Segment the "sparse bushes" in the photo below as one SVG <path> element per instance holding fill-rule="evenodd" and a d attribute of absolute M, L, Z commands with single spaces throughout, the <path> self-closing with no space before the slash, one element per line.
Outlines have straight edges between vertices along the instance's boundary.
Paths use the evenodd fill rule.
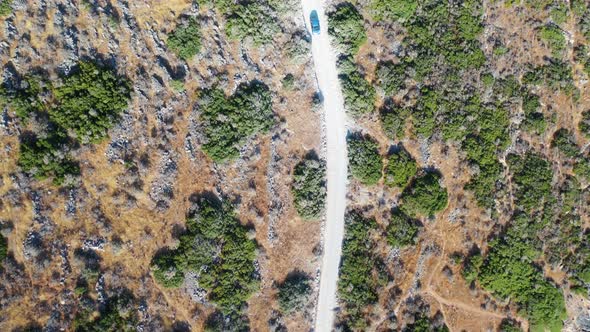
<path fill-rule="evenodd" d="M 301 273 L 296 272 L 288 275 L 284 282 L 279 285 L 278 292 L 278 301 L 281 311 L 287 314 L 302 310 L 309 300 L 312 291 L 310 277 Z"/>
<path fill-rule="evenodd" d="M 418 221 L 411 218 L 404 213 L 400 209 L 395 209 L 392 213 L 386 230 L 387 236 L 387 243 L 394 248 L 402 248 L 413 245 L 417 242 L 416 241 L 420 227 Z"/>
<path fill-rule="evenodd" d="M 402 204 L 401 209 L 410 216 L 423 216 L 428 217 L 433 216 L 438 212 L 442 210 L 447 206 L 448 196 L 446 189 L 440 186 L 441 175 L 439 173 L 431 172 L 427 172 L 416 177 L 412 182 L 404 191 L 400 199 Z"/>
<path fill-rule="evenodd" d="M 199 23 L 195 18 L 189 18 L 187 21 L 177 26 L 168 36 L 167 44 L 168 48 L 178 55 L 181 58 L 185 60 L 189 60 L 199 53 L 201 46 L 201 35 Z"/>
<path fill-rule="evenodd" d="M 347 138 L 348 139 L 349 170 L 353 177 L 357 179 L 362 183 L 368 185 L 373 185 L 378 183 L 381 178 L 383 165 L 382 160 L 379 152 L 377 143 L 372 138 L 358 135 Z"/>
<path fill-rule="evenodd" d="M 415 161 L 409 153 L 405 149 L 402 148 L 398 151 L 393 153 L 389 156 L 388 163 L 385 169 L 385 185 L 404 188 L 411 178 L 413 178 L 417 171 L 417 165 Z"/>
<path fill-rule="evenodd" d="M 316 219 L 320 217 L 324 210 L 326 195 L 326 182 L 325 175 L 326 169 L 325 162 L 317 160 L 313 158 L 307 158 L 298 164 L 294 170 L 292 190 L 296 209 L 300 216 L 306 219 Z"/>
<path fill-rule="evenodd" d="M 203 145 L 203 151 L 216 162 L 220 162 L 238 157 L 239 149 L 245 140 L 259 133 L 268 132 L 274 123 L 274 116 L 272 108 L 272 97 L 267 86 L 259 82 L 253 82 L 240 85 L 232 97 L 226 97 L 223 91 L 215 88 L 203 91 L 201 95 L 200 106 L 206 141 Z"/>
<path fill-rule="evenodd" d="M 257 278 L 254 263 L 256 256 L 256 243 L 248 237 L 246 227 L 242 226 L 236 217 L 230 204 L 226 202 L 221 203 L 204 197 L 199 200 L 197 208 L 188 220 L 186 233 L 180 236 L 180 242 L 178 248 L 170 251 L 164 251 L 156 255 L 152 261 L 152 270 L 156 281 L 166 287 L 178 287 L 183 281 L 185 272 L 191 271 L 199 275 L 199 285 L 208 291 L 209 299 L 218 305 L 224 315 L 238 315 L 245 302 L 258 287 Z"/>
<path fill-rule="evenodd" d="M 366 40 L 366 34 L 364 26 L 364 20 L 362 16 L 358 11 L 355 6 L 347 2 L 338 6 L 335 11 L 328 13 L 328 32 L 336 41 L 337 46 L 344 54 L 353 55 L 357 53 L 360 47 Z"/>
<path fill-rule="evenodd" d="M 377 283 L 373 276 L 373 271 L 375 262 L 374 251 L 375 244 L 371 238 L 371 234 L 377 229 L 377 222 L 373 219 L 367 219 L 357 212 L 349 212 L 345 218 L 345 233 L 342 248 L 341 266 L 339 271 L 338 290 L 339 298 L 343 304 L 344 314 L 348 322 L 356 328 L 362 329 L 366 324 L 363 317 L 363 312 L 367 310 L 367 307 L 377 301 Z"/>

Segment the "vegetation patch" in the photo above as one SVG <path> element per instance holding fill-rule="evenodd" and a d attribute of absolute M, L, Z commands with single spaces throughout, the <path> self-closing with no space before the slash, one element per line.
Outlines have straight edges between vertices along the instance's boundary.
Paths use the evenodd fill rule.
<path fill-rule="evenodd" d="M 478 260 L 479 264 L 471 264 L 469 268 L 473 271 L 482 287 L 502 299 L 511 298 L 522 307 L 523 312 L 533 326 L 532 330 L 542 330 L 546 328 L 552 331 L 561 330 L 562 322 L 566 315 L 563 295 L 555 285 L 544 278 L 542 270 L 532 263 L 540 256 L 535 244 L 539 242 L 536 236 L 538 225 L 533 224 L 529 217 L 523 214 L 516 214 L 506 232 L 500 237 L 489 244 L 490 249 L 484 261 Z"/>
<path fill-rule="evenodd" d="M 312 292 L 311 284 L 312 282 L 310 277 L 302 273 L 295 272 L 289 274 L 285 280 L 278 286 L 278 301 L 281 311 L 287 314 L 301 310 L 306 306 L 309 301 L 309 298 Z"/>
<path fill-rule="evenodd" d="M 377 224 L 375 220 L 364 218 L 359 212 L 349 212 L 345 218 L 345 233 L 342 248 L 342 255 L 338 283 L 338 293 L 344 312 L 344 317 L 348 324 L 357 329 L 362 329 L 366 327 L 366 323 L 363 317 L 363 312 L 367 311 L 369 306 L 377 301 L 377 283 L 373 275 L 375 263 L 374 250 L 375 244 L 371 237 L 373 232 L 377 229 Z"/>
<path fill-rule="evenodd" d="M 371 9 L 374 20 L 380 21 L 389 20 L 389 21 L 398 20 L 405 21 L 411 18 L 414 14 L 418 6 L 418 1 L 414 0 L 373 0 L 371 4 Z"/>
<path fill-rule="evenodd" d="M 338 6 L 335 11 L 328 13 L 328 32 L 335 40 L 337 46 L 343 54 L 352 55 L 357 53 L 360 47 L 367 40 L 364 24 L 364 19 L 355 6 L 347 2 Z"/>
<path fill-rule="evenodd" d="M 196 209 L 187 221 L 186 231 L 179 239 L 180 243 L 176 249 L 163 251 L 155 255 L 152 261 L 152 271 L 157 282 L 165 287 L 177 287 L 181 285 L 187 272 L 192 272 L 198 275 L 199 286 L 207 290 L 209 299 L 216 304 L 223 314 L 229 317 L 239 317 L 242 309 L 252 293 L 258 289 L 258 278 L 254 262 L 256 258 L 256 244 L 248 235 L 248 229 L 242 225 L 233 212 L 233 208 L 227 201 L 219 202 L 212 198 L 202 197 L 199 201 Z"/>
<path fill-rule="evenodd" d="M 306 219 L 316 219 L 320 218 L 324 210 L 327 191 L 326 188 L 326 167 L 325 162 L 312 158 L 307 158 L 295 166 L 293 177 L 292 193 L 293 195 L 296 209 L 300 216 Z"/>
<path fill-rule="evenodd" d="M 574 158 L 580 153 L 580 149 L 575 140 L 573 133 L 566 129 L 562 128 L 555 132 L 551 145 L 556 148 L 566 156 L 570 158 Z"/>
<path fill-rule="evenodd" d="M 167 45 L 169 49 L 173 51 L 176 55 L 185 60 L 189 60 L 199 53 L 201 46 L 201 35 L 199 22 L 194 18 L 189 18 L 188 20 L 175 28 L 168 36 Z"/>
<path fill-rule="evenodd" d="M 411 218 L 399 209 L 393 209 L 386 232 L 387 234 L 387 243 L 394 248 L 402 248 L 413 245 L 415 244 L 421 227 L 419 221 Z"/>
<path fill-rule="evenodd" d="M 442 187 L 439 183 L 442 177 L 438 172 L 425 172 L 424 173 L 416 177 L 408 187 L 404 191 L 400 199 L 401 203 L 401 209 L 410 216 L 419 216 L 430 217 L 441 211 L 447 206 L 448 200 L 448 195 L 446 189 Z"/>
<path fill-rule="evenodd" d="M 411 112 L 409 108 L 402 107 L 396 104 L 390 100 L 386 100 L 386 101 L 380 111 L 380 115 L 381 125 L 383 130 L 389 139 L 394 140 L 399 140 L 405 137 L 405 133 L 406 123 L 410 116 Z"/>
<path fill-rule="evenodd" d="M 98 316 L 94 316 L 92 312 L 88 311 L 83 311 L 75 316 L 73 325 L 76 332 L 91 332 L 114 331 L 121 331 L 128 332 L 135 331 L 138 323 L 137 309 L 133 307 L 133 297 L 127 290 L 118 295 L 113 296 L 106 299 L 106 306 L 100 311 Z"/>
<path fill-rule="evenodd" d="M 339 78 L 344 97 L 345 107 L 350 114 L 356 117 L 373 112 L 375 108 L 375 101 L 376 93 L 374 88 L 365 78 L 350 57 L 344 57 L 338 62 Z"/>
<path fill-rule="evenodd" d="M 0 0 L 0 17 L 2 17 L 10 15 L 12 12 L 12 6 L 11 8 L 12 2 L 14 0 Z"/>
<path fill-rule="evenodd" d="M 551 49 L 554 57 L 560 57 L 566 46 L 566 42 L 565 37 L 562 32 L 560 28 L 554 25 L 548 25 L 541 28 L 539 32 L 540 37 Z"/>
<path fill-rule="evenodd" d="M 408 152 L 403 147 L 389 156 L 387 165 L 385 169 L 385 184 L 389 186 L 404 188 L 417 172 L 418 168 L 416 162 Z"/>
<path fill-rule="evenodd" d="M 373 185 L 378 183 L 382 176 L 383 161 L 379 152 L 379 147 L 376 141 L 370 137 L 366 136 L 355 135 L 348 138 L 348 147 L 349 169 L 351 175 L 362 183 L 368 185 Z"/>
<path fill-rule="evenodd" d="M 514 195 L 517 204 L 526 211 L 530 211 L 542 207 L 544 202 L 551 196 L 551 186 L 553 174 L 549 162 L 539 155 L 529 152 L 523 156 L 512 154 L 507 156 L 507 161 L 513 175 L 512 179 L 515 188 Z"/>
<path fill-rule="evenodd" d="M 522 123 L 523 127 L 526 131 L 538 134 L 544 133 L 546 126 L 546 122 L 543 114 L 540 110 L 541 104 L 540 99 L 537 95 L 531 94 L 526 94 L 523 98 L 522 106 L 524 113 L 525 117 Z"/>
<path fill-rule="evenodd" d="M 408 68 L 409 66 L 404 63 L 383 62 L 378 64 L 376 71 L 376 76 L 377 80 L 376 83 L 386 96 L 392 96 L 396 94 L 401 90 L 406 88 L 405 81 L 408 75 Z"/>
<path fill-rule="evenodd" d="M 582 113 L 582 118 L 578 125 L 579 131 L 583 134 L 588 138 L 590 138 L 590 110 L 587 110 Z"/>
<path fill-rule="evenodd" d="M 88 62 L 80 62 L 70 75 L 63 77 L 55 85 L 40 78 L 40 75 L 30 75 L 20 78 L 11 84 L 6 84 L 2 91 L 9 107 L 25 124 L 33 117 L 37 124 L 34 132 L 26 131 L 21 137 L 19 164 L 23 170 L 39 179 L 51 177 L 58 186 L 80 174 L 78 164 L 69 152 L 76 150 L 80 144 L 98 143 L 106 137 L 109 129 L 113 127 L 123 111 L 128 107 L 131 90 L 130 82 L 112 71 Z"/>
<path fill-rule="evenodd" d="M 231 8 L 226 17 L 227 23 L 226 31 L 229 37 L 236 40 L 243 40 L 251 37 L 256 45 L 269 44 L 280 31 L 280 27 L 278 24 L 275 11 L 266 1 L 255 1 L 253 2 L 244 2 L 232 3 Z"/>
<path fill-rule="evenodd" d="M 220 162 L 236 158 L 239 154 L 239 150 L 247 139 L 259 133 L 267 133 L 273 125 L 275 120 L 272 108 L 272 96 L 267 86 L 262 83 L 255 81 L 248 84 L 241 84 L 232 96 L 227 97 L 222 90 L 215 88 L 203 91 L 200 100 L 201 116 L 204 126 L 206 141 L 203 145 L 203 151 L 216 162 Z"/>
<path fill-rule="evenodd" d="M 538 85 L 544 84 L 552 88 L 561 90 L 567 95 L 574 95 L 574 93 L 578 93 L 578 91 L 574 84 L 572 68 L 568 63 L 558 60 L 550 59 L 547 64 L 533 68 L 523 76 L 523 84 Z"/>

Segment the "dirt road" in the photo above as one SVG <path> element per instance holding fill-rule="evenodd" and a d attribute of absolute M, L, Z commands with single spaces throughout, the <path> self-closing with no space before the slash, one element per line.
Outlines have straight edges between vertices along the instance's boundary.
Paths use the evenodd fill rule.
<path fill-rule="evenodd" d="M 344 102 L 340 87 L 336 65 L 336 56 L 331 46 L 327 30 L 327 22 L 324 13 L 324 0 L 301 0 L 307 28 L 311 32 L 309 18 L 312 10 L 317 10 L 320 19 L 321 33 L 312 37 L 312 51 L 316 74 L 320 90 L 324 99 L 323 105 L 325 114 L 327 149 L 327 194 L 326 223 L 323 236 L 324 241 L 319 295 L 315 327 L 316 332 L 331 331 L 334 318 L 334 310 L 337 305 L 336 297 L 338 274 L 344 230 L 344 215 L 346 203 L 347 162 L 346 139 L 346 118 L 344 110 Z"/>

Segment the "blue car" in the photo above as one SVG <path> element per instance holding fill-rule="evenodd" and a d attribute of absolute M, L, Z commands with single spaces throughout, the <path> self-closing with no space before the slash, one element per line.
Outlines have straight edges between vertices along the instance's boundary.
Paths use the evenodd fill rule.
<path fill-rule="evenodd" d="M 320 33 L 320 26 L 318 14 L 316 10 L 313 10 L 310 15 L 310 21 L 313 35 L 319 35 Z"/>

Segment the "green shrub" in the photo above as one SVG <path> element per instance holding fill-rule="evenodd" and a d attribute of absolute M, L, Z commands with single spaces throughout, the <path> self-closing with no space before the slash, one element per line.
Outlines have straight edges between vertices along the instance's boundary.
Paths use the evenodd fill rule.
<path fill-rule="evenodd" d="M 180 80 L 171 80 L 170 83 L 171 87 L 177 92 L 184 92 L 185 90 L 185 88 L 184 81 Z"/>
<path fill-rule="evenodd" d="M 523 77 L 523 84 L 538 85 L 545 84 L 552 88 L 561 90 L 568 95 L 574 95 L 578 89 L 574 86 L 572 67 L 567 63 L 559 60 L 551 59 L 549 63 L 541 66 L 536 67 L 527 72 Z"/>
<path fill-rule="evenodd" d="M 588 138 L 590 138 L 590 110 L 589 110 L 582 112 L 582 116 L 581 120 L 578 125 L 579 130 Z"/>
<path fill-rule="evenodd" d="M 427 54 L 441 54 L 450 66 L 457 69 L 478 68 L 482 66 L 486 60 L 477 37 L 483 32 L 481 1 L 465 1 L 459 8 L 455 8 L 451 3 L 444 1 L 430 1 L 421 3 L 412 20 L 406 20 L 404 24 L 411 40 Z"/>
<path fill-rule="evenodd" d="M 551 48 L 552 52 L 555 57 L 560 57 L 566 46 L 566 42 L 565 37 L 563 33 L 559 27 L 552 25 L 548 25 L 541 28 L 539 32 L 540 38 Z"/>
<path fill-rule="evenodd" d="M 293 74 L 288 73 L 283 79 L 282 82 L 282 87 L 287 90 L 291 90 L 294 88 L 295 84 L 295 79 L 293 75 Z"/>
<path fill-rule="evenodd" d="M 347 2 L 338 6 L 335 11 L 328 13 L 328 33 L 334 38 L 339 49 L 345 54 L 353 55 L 357 53 L 360 47 L 367 40 L 364 24 L 364 20 L 362 16 L 358 11 L 355 6 Z"/>
<path fill-rule="evenodd" d="M 12 13 L 12 9 L 11 5 L 13 0 L 0 0 L 0 17 L 4 17 L 9 15 Z"/>
<path fill-rule="evenodd" d="M 186 22 L 178 26 L 168 35 L 167 46 L 171 50 L 182 59 L 189 60 L 199 53 L 201 46 L 201 35 L 199 22 L 194 18 L 189 18 Z"/>
<path fill-rule="evenodd" d="M 512 319 L 503 319 L 499 327 L 500 332 L 523 332 L 519 322 Z"/>
<path fill-rule="evenodd" d="M 513 176 L 513 184 L 515 188 L 514 193 L 516 204 L 520 206 L 526 211 L 530 211 L 536 208 L 542 207 L 543 203 L 551 194 L 551 186 L 553 174 L 549 162 L 539 155 L 529 152 L 524 156 L 520 156 L 512 154 L 507 157 L 507 161 Z"/>
<path fill-rule="evenodd" d="M 590 181 L 590 158 L 586 157 L 582 158 L 578 158 L 575 162 L 573 168 L 574 174 L 579 177 L 585 179 L 586 181 Z"/>
<path fill-rule="evenodd" d="M 177 287 L 183 282 L 185 272 L 191 271 L 199 274 L 199 285 L 207 290 L 209 299 L 219 307 L 224 315 L 235 315 L 240 313 L 245 303 L 253 292 L 258 289 L 258 284 L 254 262 L 256 258 L 256 243 L 248 237 L 247 228 L 241 225 L 234 213 L 231 205 L 226 202 L 221 203 L 209 198 L 201 197 L 198 203 L 198 207 L 187 221 L 187 230 L 180 238 L 178 249 L 157 254 L 152 261 L 152 270 L 156 281 L 166 287 Z"/>
<path fill-rule="evenodd" d="M 580 153 L 580 149 L 576 143 L 574 135 L 567 129 L 561 128 L 555 132 L 551 145 L 553 148 L 557 148 L 560 151 L 566 156 L 570 158 L 574 158 Z"/>
<path fill-rule="evenodd" d="M 402 107 L 396 105 L 391 101 L 387 101 L 384 106 L 380 111 L 380 115 L 381 125 L 383 129 L 388 138 L 394 140 L 398 140 L 404 138 L 405 134 L 405 130 L 407 121 L 411 113 L 410 109 Z"/>
<path fill-rule="evenodd" d="M 378 183 L 382 176 L 382 172 L 383 164 L 381 156 L 379 153 L 377 142 L 370 137 L 363 137 L 359 135 L 348 137 L 348 148 L 349 168 L 351 175 L 365 185 L 373 185 Z"/>
<path fill-rule="evenodd" d="M 6 238 L 4 236 L 0 235 L 0 263 L 5 260 L 8 254 L 8 242 Z"/>
<path fill-rule="evenodd" d="M 167 288 L 176 288 L 182 285 L 184 281 L 184 269 L 178 266 L 177 265 L 176 257 L 180 254 L 175 251 L 166 251 L 158 254 L 153 258 L 151 263 L 152 267 L 152 271 L 155 279 L 159 284 Z"/>
<path fill-rule="evenodd" d="M 77 139 L 84 143 L 95 143 L 107 136 L 107 132 L 113 125 L 123 111 L 127 108 L 130 97 L 131 87 L 130 83 L 127 79 L 117 76 L 112 71 L 103 69 L 90 62 L 80 62 L 78 71 L 63 79 L 63 84 L 55 89 L 56 107 L 50 108 L 49 113 L 51 120 L 62 128 L 75 132 Z"/>
<path fill-rule="evenodd" d="M 326 190 L 326 169 L 325 162 L 308 158 L 296 165 L 294 170 L 292 190 L 296 209 L 300 216 L 306 219 L 316 219 L 320 218 L 324 210 L 327 191 Z"/>
<path fill-rule="evenodd" d="M 479 273 L 480 268 L 483 263 L 483 258 L 479 252 L 467 257 L 464 263 L 461 271 L 462 275 L 468 284 L 470 284 L 476 280 Z"/>
<path fill-rule="evenodd" d="M 274 11 L 265 1 L 254 1 L 252 2 L 241 2 L 230 5 L 231 9 L 226 16 L 227 23 L 226 30 L 229 37 L 236 40 L 243 40 L 251 37 L 255 45 L 260 45 L 272 42 L 274 36 L 280 32 L 280 27 Z"/>
<path fill-rule="evenodd" d="M 531 94 L 526 94 L 523 98 L 523 109 L 525 117 L 522 123 L 523 127 L 526 131 L 532 132 L 537 134 L 541 134 L 545 132 L 546 126 L 546 122 L 543 113 L 539 111 L 541 105 L 539 97 L 535 95 Z"/>
<path fill-rule="evenodd" d="M 416 177 L 408 187 L 404 191 L 400 199 L 401 203 L 401 209 L 410 216 L 423 216 L 428 217 L 433 216 L 438 212 L 442 210 L 447 206 L 448 196 L 446 189 L 440 186 L 441 174 L 434 172 L 426 172 Z"/>
<path fill-rule="evenodd" d="M 46 106 L 40 99 L 41 95 L 48 93 L 49 87 L 48 88 L 49 83 L 45 81 L 36 75 L 28 75 L 23 78 L 19 88 L 15 91 L 8 92 L 4 89 L 0 89 L 0 94 L 13 112 L 22 120 L 26 123 L 31 115 L 37 113 L 42 112 L 46 110 Z"/>
<path fill-rule="evenodd" d="M 550 14 L 553 21 L 557 24 L 562 24 L 566 22 L 568 17 L 568 6 L 567 6 L 563 3 L 558 2 L 558 3 L 554 5 L 551 9 Z"/>
<path fill-rule="evenodd" d="M 34 135 L 26 135 L 21 138 L 20 150 L 18 163 L 22 170 L 32 175 L 38 179 L 44 179 L 52 176 L 54 184 L 59 185 L 63 184 L 67 177 L 73 177 L 80 174 L 80 169 L 78 163 L 73 159 L 68 150 L 67 146 L 71 144 L 66 136 L 66 134 L 58 130 L 54 130 L 47 138 L 40 138 Z"/>
<path fill-rule="evenodd" d="M 392 21 L 397 19 L 404 21 L 410 19 L 414 14 L 418 6 L 418 2 L 415 0 L 373 0 L 371 4 L 371 9 L 373 17 L 377 21 Z"/>
<path fill-rule="evenodd" d="M 345 232 L 342 247 L 342 255 L 338 283 L 338 295 L 343 307 L 344 313 L 348 321 L 356 328 L 363 329 L 366 324 L 363 317 L 363 311 L 367 310 L 368 306 L 376 302 L 378 298 L 377 293 L 377 283 L 373 275 L 375 260 L 374 254 L 375 244 L 371 237 L 372 233 L 377 229 L 377 224 L 375 220 L 364 218 L 359 212 L 349 212 L 345 218 Z"/>
<path fill-rule="evenodd" d="M 200 106 L 206 141 L 202 148 L 204 152 L 216 162 L 220 162 L 238 157 L 239 149 L 243 144 L 245 140 L 259 133 L 267 133 L 274 123 L 274 116 L 272 108 L 272 99 L 268 86 L 256 81 L 248 84 L 241 84 L 231 97 L 226 97 L 221 89 L 212 89 L 203 91 L 201 95 Z"/>
<path fill-rule="evenodd" d="M 310 277 L 304 274 L 295 272 L 288 275 L 284 282 L 279 285 L 278 290 L 278 301 L 281 311 L 288 314 L 289 313 L 302 310 L 309 301 L 309 298 L 312 292 L 311 285 L 311 281 Z"/>
<path fill-rule="evenodd" d="M 400 150 L 394 153 L 389 156 L 388 163 L 385 169 L 385 184 L 389 186 L 403 188 L 407 185 L 411 178 L 413 178 L 417 171 L 417 165 L 415 161 L 409 153 L 405 149 L 401 148 Z"/>
<path fill-rule="evenodd" d="M 351 58 L 347 57 L 339 60 L 338 67 L 340 73 L 339 78 L 344 97 L 345 107 L 347 112 L 356 117 L 373 112 L 375 108 L 374 101 L 375 103 L 376 93 L 374 87 L 366 80 L 364 76 L 359 70 Z"/>
<path fill-rule="evenodd" d="M 383 91 L 386 96 L 391 96 L 397 94 L 401 90 L 406 88 L 405 81 L 407 74 L 408 66 L 403 63 L 399 63 L 395 64 L 392 62 L 382 62 L 377 65 L 376 74 L 376 82 L 378 87 Z"/>
<path fill-rule="evenodd" d="M 542 270 L 531 263 L 534 258 L 535 250 L 518 236 L 513 237 L 509 235 L 504 238 L 490 242 L 490 250 L 478 273 L 478 280 L 483 287 L 502 299 L 510 297 L 523 308 L 523 312 L 529 320 L 533 330 L 542 330 L 546 328 L 552 331 L 561 329 L 562 321 L 566 316 L 563 296 L 559 289 L 543 277 Z"/>
<path fill-rule="evenodd" d="M 586 45 L 576 45 L 574 48 L 574 61 L 581 64 L 586 75 L 590 76 L 590 48 Z"/>
<path fill-rule="evenodd" d="M 100 311 L 100 315 L 97 317 L 87 310 L 79 312 L 75 317 L 73 325 L 76 332 L 94 332 L 113 331 L 130 332 L 135 331 L 138 323 L 137 309 L 132 307 L 132 302 L 133 298 L 129 291 L 126 291 L 121 294 L 106 299 L 106 305 Z"/>
<path fill-rule="evenodd" d="M 416 244 L 418 233 L 420 229 L 419 222 L 411 218 L 400 210 L 397 209 L 392 212 L 386 232 L 387 232 L 387 242 L 391 247 L 398 248 L 402 248 Z"/>

